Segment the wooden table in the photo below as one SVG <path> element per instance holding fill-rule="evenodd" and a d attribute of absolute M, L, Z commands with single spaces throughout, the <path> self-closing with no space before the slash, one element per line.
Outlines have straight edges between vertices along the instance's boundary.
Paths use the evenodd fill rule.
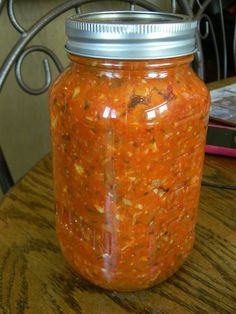
<path fill-rule="evenodd" d="M 197 234 L 197 239 L 192 253 L 181 269 L 172 277 L 164 283 L 151 289 L 133 293 L 118 293 L 101 289 L 90 284 L 72 272 L 61 254 L 55 234 L 55 214 L 52 191 L 51 161 L 48 155 L 33 168 L 4 198 L 0 205 L 0 313 L 40 313 L 44 314 L 51 313 L 116 314 L 131 313 L 149 314 L 220 313 L 236 313 L 236 191 L 231 191 L 206 187 L 202 187 Z M 210 182 L 221 182 L 227 184 L 236 184 L 236 159 L 228 158 L 207 156 L 205 161 L 204 180 Z M 217 86 L 211 83 L 210 88 Z"/>

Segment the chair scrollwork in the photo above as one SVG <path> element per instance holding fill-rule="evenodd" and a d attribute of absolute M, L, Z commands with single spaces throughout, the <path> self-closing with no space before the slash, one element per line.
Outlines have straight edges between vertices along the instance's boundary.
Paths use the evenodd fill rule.
<path fill-rule="evenodd" d="M 36 89 L 29 87 L 25 82 L 23 78 L 22 71 L 22 64 L 26 56 L 31 53 L 36 51 L 38 52 L 42 52 L 48 55 L 54 63 L 59 73 L 63 71 L 63 66 L 60 61 L 56 54 L 51 50 L 46 47 L 42 46 L 31 46 L 24 50 L 19 57 L 16 62 L 15 72 L 16 78 L 19 84 L 24 91 L 30 94 L 34 95 L 38 95 L 44 93 L 49 87 L 52 81 L 52 78 L 49 64 L 48 59 L 44 59 L 43 62 L 44 69 L 45 75 L 45 81 L 44 85 L 40 88 Z"/>

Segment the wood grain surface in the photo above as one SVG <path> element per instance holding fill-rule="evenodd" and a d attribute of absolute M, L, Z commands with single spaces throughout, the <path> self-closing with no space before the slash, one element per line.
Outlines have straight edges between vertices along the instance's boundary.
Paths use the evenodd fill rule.
<path fill-rule="evenodd" d="M 42 160 L 4 197 L 0 205 L 0 313 L 40 313 L 44 314 L 51 313 L 114 314 L 133 313 L 148 314 L 221 313 L 236 313 L 236 191 L 231 191 L 206 187 L 202 188 L 197 231 L 197 237 L 194 248 L 190 256 L 181 269 L 172 277 L 162 284 L 153 288 L 133 293 L 119 293 L 101 289 L 87 282 L 71 270 L 60 251 L 55 232 L 55 213 L 52 190 L 51 161 L 49 155 Z M 205 161 L 204 180 L 210 182 L 220 182 L 226 184 L 236 184 L 236 159 L 228 158 L 207 156 Z"/>

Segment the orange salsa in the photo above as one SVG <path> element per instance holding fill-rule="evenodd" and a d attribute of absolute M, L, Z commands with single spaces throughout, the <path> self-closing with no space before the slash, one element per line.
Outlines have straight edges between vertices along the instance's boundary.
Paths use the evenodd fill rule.
<path fill-rule="evenodd" d="M 57 233 L 63 254 L 75 270 L 89 281 L 104 288 L 125 291 L 147 288 L 164 280 L 174 273 L 180 267 L 191 251 L 194 240 L 201 179 L 209 104 L 209 96 L 206 87 L 190 67 L 192 56 L 146 61 L 117 61 L 80 57 L 70 54 L 71 64 L 52 86 L 49 98 L 53 152 L 54 184 L 57 219 Z"/>

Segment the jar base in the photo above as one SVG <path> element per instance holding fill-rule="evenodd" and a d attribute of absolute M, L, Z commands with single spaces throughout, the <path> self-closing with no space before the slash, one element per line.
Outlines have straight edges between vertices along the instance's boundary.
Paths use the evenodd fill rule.
<path fill-rule="evenodd" d="M 78 266 L 72 260 L 68 259 L 68 255 L 63 252 L 63 247 L 61 247 L 62 249 L 63 255 L 66 256 L 66 259 L 73 271 L 83 278 L 85 280 L 94 285 L 98 287 L 106 290 L 110 290 L 118 292 L 132 292 L 149 289 L 154 287 L 162 283 L 171 277 L 181 268 L 191 252 L 194 242 L 194 240 L 192 244 L 192 245 L 187 253 L 176 263 L 174 267 L 170 269 L 161 276 L 157 276 L 159 277 L 155 280 L 153 281 L 150 279 L 149 281 L 142 284 L 137 284 L 133 286 L 132 283 L 126 283 L 126 284 L 117 282 L 117 280 L 112 282 L 112 278 L 110 281 L 105 278 L 96 278 L 96 276 L 90 277 L 84 273 L 82 273 Z"/>

